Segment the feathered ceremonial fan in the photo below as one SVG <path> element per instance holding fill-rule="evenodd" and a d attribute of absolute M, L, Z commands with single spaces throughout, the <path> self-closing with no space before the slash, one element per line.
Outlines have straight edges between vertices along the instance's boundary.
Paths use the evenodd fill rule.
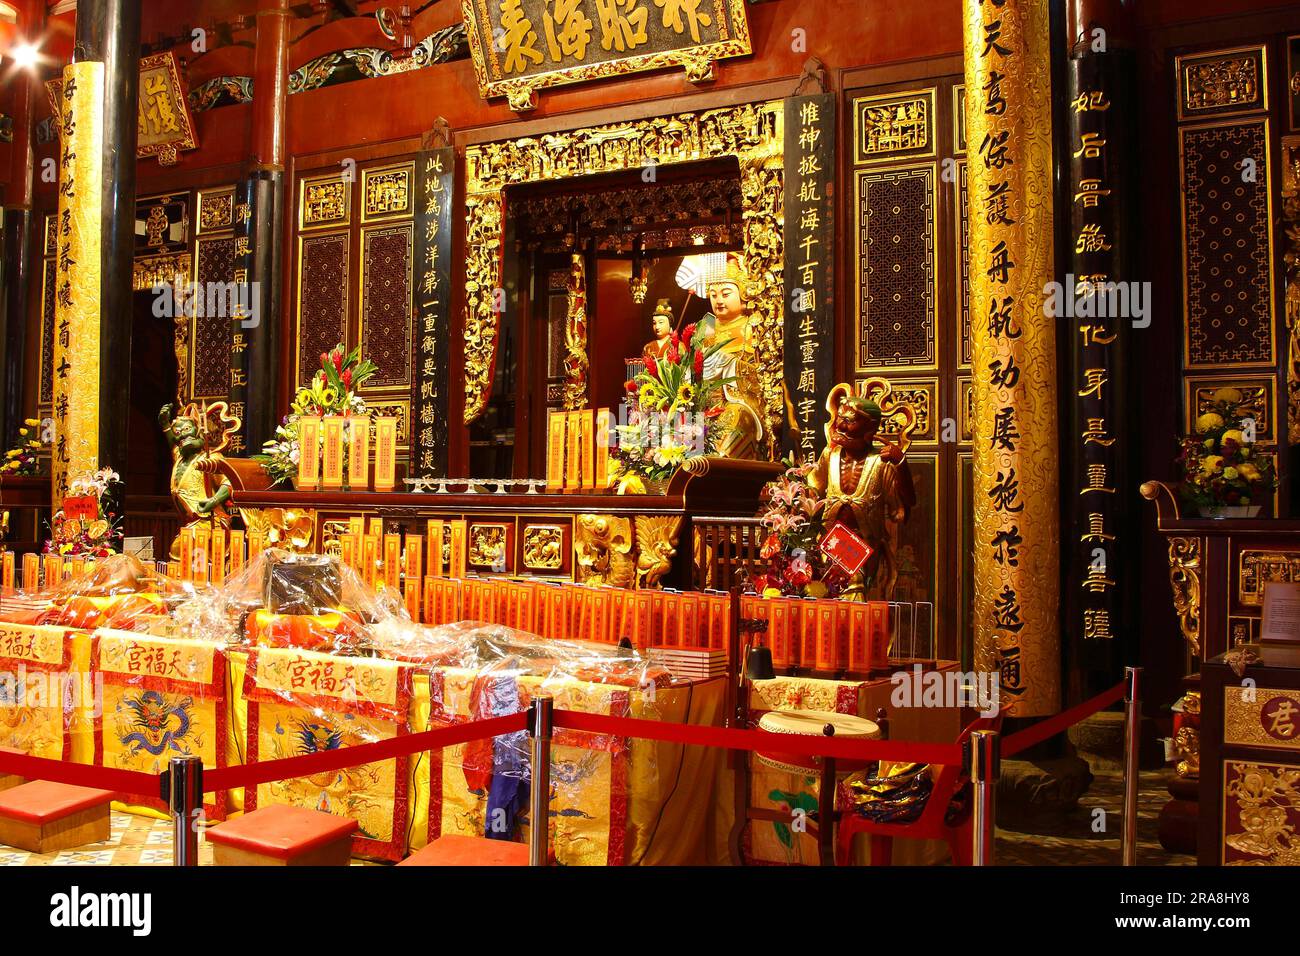
<path fill-rule="evenodd" d="M 707 285 L 712 277 L 726 272 L 726 252 L 706 253 L 684 258 L 675 278 L 678 287 L 701 298 L 707 298 Z"/>

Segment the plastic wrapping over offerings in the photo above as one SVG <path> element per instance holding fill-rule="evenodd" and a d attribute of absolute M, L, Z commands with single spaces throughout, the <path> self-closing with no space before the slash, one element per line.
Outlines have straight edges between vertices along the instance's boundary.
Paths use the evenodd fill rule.
<path fill-rule="evenodd" d="M 387 590 L 371 591 L 354 570 L 326 555 L 297 555 L 277 549 L 263 551 L 219 587 L 205 590 L 177 608 L 175 618 L 177 628 L 196 638 L 228 644 L 297 648 L 353 656 L 368 653 L 370 630 L 383 622 L 390 622 L 387 629 L 409 635 L 413 627 L 398 597 Z"/>
<path fill-rule="evenodd" d="M 209 769 L 308 756 L 524 712 L 539 696 L 551 697 L 557 710 L 688 723 L 717 723 L 724 706 L 724 681 L 673 681 L 670 672 L 633 649 L 605 641 L 562 640 L 564 633 L 580 633 L 579 618 L 551 621 L 558 637 L 542 638 L 521 628 L 470 620 L 427 627 L 413 621 L 398 586 L 371 588 L 356 571 L 332 557 L 267 550 L 216 584 L 175 580 L 129 557 L 111 557 L 70 575 L 54 566 L 56 587 L 7 592 L 0 601 L 0 627 L 21 631 L 23 661 L 39 650 L 49 670 L 84 672 L 99 682 L 95 710 L 52 708 L 27 715 L 27 729 L 6 745 L 59 758 L 148 773 L 160 772 L 173 755 L 196 754 Z M 280 779 L 205 797 L 208 817 L 274 804 L 295 805 L 349 817 L 359 822 L 352 849 L 357 856 L 394 861 L 446 833 L 525 841 L 530 829 L 531 739 L 518 731 L 442 748 L 425 749 L 312 775 Z M 705 861 L 704 817 L 673 800 L 674 794 L 695 793 L 709 806 L 720 756 L 700 748 L 559 728 L 551 741 L 550 832 L 556 861 L 567 865 Z"/>
<path fill-rule="evenodd" d="M 187 598 L 185 586 L 141 562 L 135 556 L 118 554 L 89 563 L 47 565 L 47 573 L 64 574 L 65 565 L 69 570 L 66 577 L 47 586 L 0 595 L 0 621 L 18 624 L 38 624 L 80 629 L 103 627 L 144 631 L 165 626 L 169 610 Z"/>
<path fill-rule="evenodd" d="M 545 640 L 508 627 L 466 622 L 430 629 L 430 645 L 443 648 L 438 665 L 430 670 L 430 727 L 450 726 L 521 712 L 538 696 L 552 697 L 556 708 L 604 715 L 689 721 L 693 689 L 674 687 L 667 670 L 651 664 L 632 649 L 589 642 Z M 673 776 L 689 763 L 684 749 L 608 735 L 559 729 L 551 744 L 550 825 L 557 862 L 568 864 L 621 864 L 640 861 L 658 835 L 650 809 L 657 815 L 672 788 Z M 520 732 L 443 749 L 432 759 L 428 840 L 447 833 L 522 840 L 532 823 L 526 817 L 531 781 L 530 738 Z"/>

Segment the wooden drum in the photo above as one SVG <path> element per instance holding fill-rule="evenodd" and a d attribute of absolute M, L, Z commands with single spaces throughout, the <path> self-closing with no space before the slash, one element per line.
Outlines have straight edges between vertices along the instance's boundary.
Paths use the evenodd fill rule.
<path fill-rule="evenodd" d="M 856 716 L 824 711 L 772 711 L 763 714 L 758 723 L 758 729 L 771 733 L 818 737 L 831 736 L 843 740 L 867 740 L 880 738 L 880 728 L 874 721 Z M 821 774 L 823 758 L 786 753 L 775 750 L 755 752 L 756 761 L 772 769 L 804 775 Z M 836 773 L 845 773 L 864 768 L 869 761 L 836 760 Z"/>

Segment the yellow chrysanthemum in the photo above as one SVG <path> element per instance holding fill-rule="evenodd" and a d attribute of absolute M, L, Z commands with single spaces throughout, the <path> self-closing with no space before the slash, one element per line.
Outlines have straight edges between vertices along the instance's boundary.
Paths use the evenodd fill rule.
<path fill-rule="evenodd" d="M 1201 466 L 1202 473 L 1206 475 L 1212 475 L 1221 469 L 1223 464 L 1223 457 L 1218 455 L 1210 455 L 1202 459 Z"/>
<path fill-rule="evenodd" d="M 1196 424 L 1197 431 L 1202 433 L 1211 429 L 1219 427 L 1224 424 L 1224 419 L 1216 413 L 1212 412 L 1206 412 L 1197 417 Z"/>

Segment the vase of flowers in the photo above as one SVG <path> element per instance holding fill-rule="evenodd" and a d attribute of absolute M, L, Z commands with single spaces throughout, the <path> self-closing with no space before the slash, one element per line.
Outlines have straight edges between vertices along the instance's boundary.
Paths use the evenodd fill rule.
<path fill-rule="evenodd" d="M 29 418 L 24 420 L 24 426 L 19 429 L 20 443 L 14 448 L 7 451 L 3 463 L 0 463 L 0 475 L 21 476 L 37 476 L 40 470 L 39 453 L 42 446 L 40 441 L 32 436 L 32 431 L 40 426 L 39 420 Z"/>
<path fill-rule="evenodd" d="M 762 495 L 763 504 L 759 516 L 765 535 L 760 555 L 768 564 L 766 570 L 753 581 L 757 593 L 768 597 L 787 596 L 836 597 L 843 582 L 836 579 L 820 551 L 820 542 L 826 530 L 823 518 L 824 500 L 807 480 L 813 465 L 796 463 L 792 456 L 783 461 L 787 469 L 779 478 L 765 486 Z"/>
<path fill-rule="evenodd" d="M 1182 440 L 1179 464 L 1184 476 L 1179 490 L 1183 500 L 1201 516 L 1209 518 L 1255 517 L 1278 484 L 1272 458 L 1259 452 L 1253 437 L 1253 422 L 1239 389 L 1228 387 L 1214 391 L 1209 406 L 1195 419 L 1196 434 Z"/>
<path fill-rule="evenodd" d="M 354 419 L 368 426 L 369 410 L 357 390 L 379 370 L 369 359 L 361 359 L 359 346 L 346 354 L 341 343 L 330 352 L 321 354 L 321 366 L 309 385 L 299 390 L 292 404 L 290 413 L 285 416 L 273 439 L 265 443 L 262 454 L 255 456 L 275 484 L 297 481 L 299 454 L 299 422 L 302 417 L 327 416 L 343 416 L 346 420 L 344 426 L 344 466 L 346 470 L 349 444 L 348 437 Z M 323 435 L 320 440 L 323 449 Z"/>
<path fill-rule="evenodd" d="M 45 553 L 84 558 L 103 558 L 120 551 L 123 543 L 122 520 L 114 511 L 104 512 L 102 506 L 107 495 L 120 481 L 120 476 L 110 468 L 103 468 L 96 472 L 73 478 L 69 483 L 68 498 L 81 498 L 94 497 L 98 505 L 93 516 L 69 516 L 61 507 L 52 517 L 50 523 L 51 538 L 46 541 L 43 549 Z"/>
<path fill-rule="evenodd" d="M 616 428 L 616 444 L 611 458 L 619 493 L 662 493 L 672 475 L 687 459 L 716 452 L 722 436 L 718 421 L 723 410 L 722 389 L 729 379 L 704 377 L 705 362 L 724 344 L 704 345 L 693 323 L 679 333 L 673 332 L 662 358 L 646 357 L 645 368 L 626 384 L 628 420 Z"/>

